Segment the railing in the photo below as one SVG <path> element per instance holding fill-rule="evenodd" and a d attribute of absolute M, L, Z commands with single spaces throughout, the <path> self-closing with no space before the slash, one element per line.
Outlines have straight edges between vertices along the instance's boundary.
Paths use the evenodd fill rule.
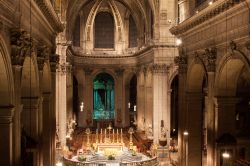
<path fill-rule="evenodd" d="M 81 162 L 69 160 L 65 158 L 63 158 L 63 162 L 64 166 L 106 166 L 106 162 L 105 161 L 93 162 L 90 163 L 86 162 Z M 159 166 L 159 163 L 156 157 L 154 158 L 153 158 L 149 160 L 145 161 L 131 162 L 120 162 L 120 166 Z M 110 163 L 112 163 L 111 161 Z"/>

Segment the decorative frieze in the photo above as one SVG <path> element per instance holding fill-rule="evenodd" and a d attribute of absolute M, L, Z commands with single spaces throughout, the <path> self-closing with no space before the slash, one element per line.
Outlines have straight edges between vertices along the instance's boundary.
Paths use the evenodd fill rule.
<path fill-rule="evenodd" d="M 217 51 L 215 47 L 209 49 L 205 49 L 205 55 L 207 59 L 207 65 L 206 63 L 207 69 L 207 71 L 210 72 L 215 72 L 216 66 Z"/>
<path fill-rule="evenodd" d="M 152 68 L 154 73 L 167 73 L 169 70 L 169 66 L 166 64 L 153 64 Z"/>
<path fill-rule="evenodd" d="M 31 52 L 33 52 L 33 41 L 29 34 L 25 31 L 21 29 L 17 28 L 12 28 L 10 32 L 11 36 L 11 40 L 10 38 L 11 44 L 11 54 L 12 64 L 14 65 L 18 65 L 22 66 L 25 58 L 27 56 L 31 56 Z"/>
<path fill-rule="evenodd" d="M 210 9 L 205 11 L 204 14 L 197 16 L 193 16 L 195 17 L 191 20 L 185 21 L 182 23 L 170 29 L 170 32 L 175 35 L 178 35 L 183 33 L 203 23 L 208 20 L 213 18 L 218 15 L 228 10 L 233 7 L 241 1 L 233 0 L 226 0 L 221 3 L 213 8 Z"/>

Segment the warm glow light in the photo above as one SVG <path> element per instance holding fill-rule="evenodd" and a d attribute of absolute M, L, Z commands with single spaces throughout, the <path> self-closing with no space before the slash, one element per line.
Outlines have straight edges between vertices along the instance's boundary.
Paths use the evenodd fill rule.
<path fill-rule="evenodd" d="M 207 4 L 212 5 L 213 3 L 213 1 L 211 1 Z"/>
<path fill-rule="evenodd" d="M 176 39 L 176 45 L 178 45 L 178 46 L 182 44 L 182 40 L 180 39 Z"/>
<path fill-rule="evenodd" d="M 190 134 L 186 131 L 185 131 L 182 133 L 186 136 L 188 136 Z"/>
<path fill-rule="evenodd" d="M 200 12 L 198 11 L 197 9 L 196 14 Z"/>
<path fill-rule="evenodd" d="M 84 107 L 84 103 L 82 102 L 81 101 L 80 110 L 82 112 Z"/>
<path fill-rule="evenodd" d="M 58 162 L 57 161 L 56 166 L 62 166 L 64 165 L 60 162 Z"/>
<path fill-rule="evenodd" d="M 228 152 L 224 152 L 223 154 L 222 152 L 222 157 L 225 158 L 230 158 L 230 154 Z"/>
<path fill-rule="evenodd" d="M 134 111 L 136 111 L 136 104 L 134 107 Z"/>

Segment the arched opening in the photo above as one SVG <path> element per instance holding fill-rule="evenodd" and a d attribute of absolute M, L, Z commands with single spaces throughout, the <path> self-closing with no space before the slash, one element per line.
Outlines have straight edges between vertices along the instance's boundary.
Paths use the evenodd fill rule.
<path fill-rule="evenodd" d="M 95 40 L 94 47 L 97 48 L 114 48 L 114 20 L 112 14 L 111 14 L 108 12 L 100 12 L 96 15 L 95 19 L 94 32 L 94 42 Z"/>
<path fill-rule="evenodd" d="M 135 74 L 131 79 L 129 85 L 129 97 L 128 108 L 129 112 L 130 126 L 136 127 L 137 126 L 136 122 L 137 124 L 137 99 L 136 101 L 137 95 L 137 78 Z"/>
<path fill-rule="evenodd" d="M 129 48 L 136 47 L 137 47 L 137 30 L 136 25 L 132 16 L 131 14 L 129 17 Z"/>
<path fill-rule="evenodd" d="M 188 156 L 188 161 L 189 165 L 202 165 L 202 160 L 205 155 L 206 155 L 204 150 L 203 149 L 205 144 L 206 144 L 205 140 L 206 136 L 205 126 L 206 122 L 205 100 L 207 85 L 207 78 L 205 70 L 205 68 L 203 64 L 197 63 L 196 64 L 192 64 L 188 71 L 187 84 L 187 92 L 186 96 L 187 106 L 187 110 L 185 123 L 184 125 L 187 132 L 189 133 L 188 136 L 184 136 L 184 140 L 184 144 L 189 146 L 185 146 L 186 150 L 185 150 Z M 188 142 L 185 138 L 188 137 Z"/>
<path fill-rule="evenodd" d="M 173 140 L 177 140 L 178 138 L 178 79 L 179 81 L 178 76 L 177 74 L 172 81 L 171 86 L 171 113 L 170 132 L 170 136 Z"/>
<path fill-rule="evenodd" d="M 80 47 L 80 16 L 78 15 L 76 19 L 74 30 L 73 35 L 73 45 L 77 47 Z"/>
<path fill-rule="evenodd" d="M 241 72 L 238 79 L 237 83 L 236 92 L 236 96 L 237 98 L 241 98 L 241 102 L 239 102 L 236 106 L 236 118 L 235 116 L 236 122 L 236 132 L 237 136 L 244 137 L 250 137 L 250 122 L 249 124 L 250 118 L 250 74 L 247 70 L 246 67 L 244 67 Z M 243 160 L 245 156 L 245 155 L 241 155 L 242 157 Z"/>
<path fill-rule="evenodd" d="M 115 86 L 113 77 L 110 75 L 106 73 L 99 73 L 95 78 L 93 82 L 93 119 L 98 121 L 99 120 L 114 120 L 115 115 L 115 91 L 114 86 Z"/>

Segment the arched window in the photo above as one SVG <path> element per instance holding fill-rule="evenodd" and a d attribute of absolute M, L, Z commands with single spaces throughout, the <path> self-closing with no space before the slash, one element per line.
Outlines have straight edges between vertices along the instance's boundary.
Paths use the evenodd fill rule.
<path fill-rule="evenodd" d="M 94 39 L 95 43 L 94 44 L 95 48 L 114 48 L 114 22 L 113 17 L 110 13 L 106 12 L 101 12 L 97 14 L 95 20 L 95 24 Z"/>
<path fill-rule="evenodd" d="M 73 45 L 79 47 L 80 45 L 80 16 L 78 16 L 76 20 L 73 34 Z"/>
<path fill-rule="evenodd" d="M 137 45 L 137 30 L 136 25 L 132 16 L 130 14 L 129 21 L 129 48 L 134 47 L 138 46 Z"/>

